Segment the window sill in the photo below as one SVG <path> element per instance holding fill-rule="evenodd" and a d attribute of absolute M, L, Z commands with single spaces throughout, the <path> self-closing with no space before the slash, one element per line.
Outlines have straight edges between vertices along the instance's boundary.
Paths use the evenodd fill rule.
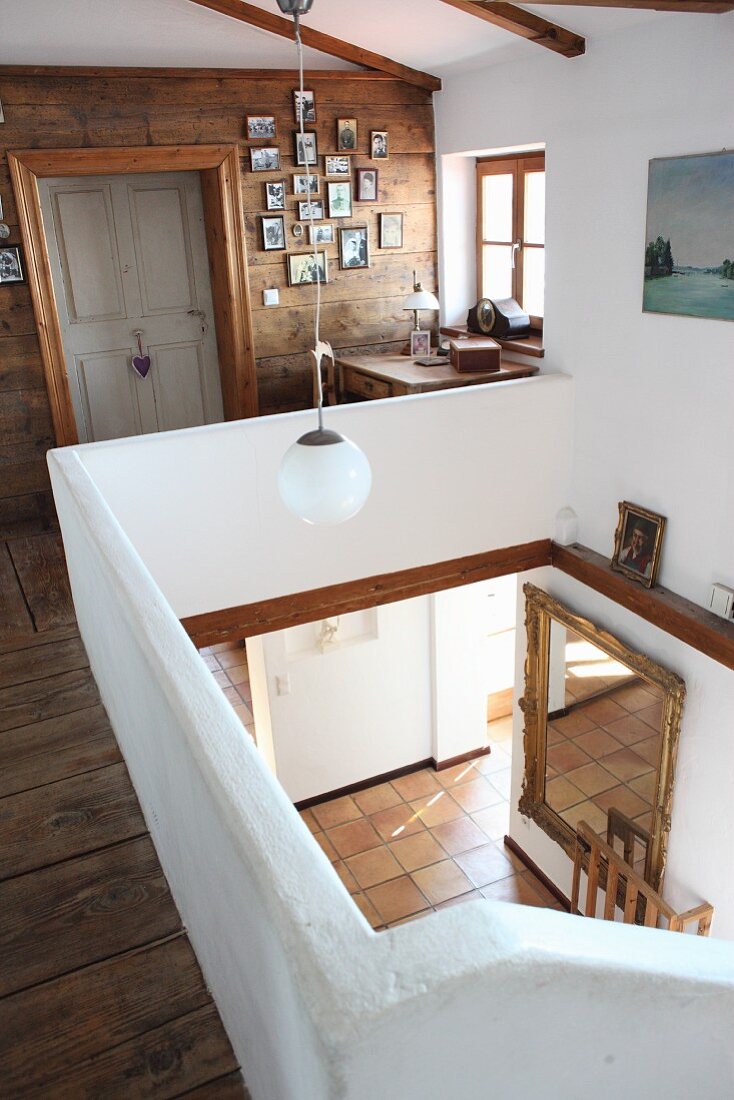
<path fill-rule="evenodd" d="M 544 358 L 543 335 L 541 331 L 533 329 L 528 337 L 517 339 L 504 339 L 493 337 L 506 350 L 536 358 Z M 480 334 L 470 334 L 466 326 L 448 326 L 440 328 L 440 335 L 451 337 L 471 336 Z"/>

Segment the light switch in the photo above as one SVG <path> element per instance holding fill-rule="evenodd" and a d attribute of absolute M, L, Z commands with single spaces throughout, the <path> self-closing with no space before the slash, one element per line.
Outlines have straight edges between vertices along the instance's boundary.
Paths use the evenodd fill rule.
<path fill-rule="evenodd" d="M 712 612 L 727 620 L 731 620 L 734 609 L 734 589 L 717 583 L 713 583 L 711 588 L 709 608 Z"/>
<path fill-rule="evenodd" d="M 264 306 L 277 306 L 279 303 L 279 290 L 276 288 L 271 288 L 263 290 L 263 302 Z"/>

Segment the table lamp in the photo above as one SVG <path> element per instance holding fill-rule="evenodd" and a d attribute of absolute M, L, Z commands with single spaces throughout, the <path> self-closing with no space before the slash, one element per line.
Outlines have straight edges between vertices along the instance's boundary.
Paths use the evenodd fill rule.
<path fill-rule="evenodd" d="M 414 270 L 413 275 L 414 286 L 413 292 L 406 297 L 403 308 L 405 310 L 412 310 L 414 313 L 414 330 L 420 330 L 420 310 L 430 310 L 437 311 L 440 307 L 439 302 L 436 296 L 431 292 L 424 290 L 421 283 L 416 279 L 416 273 Z"/>

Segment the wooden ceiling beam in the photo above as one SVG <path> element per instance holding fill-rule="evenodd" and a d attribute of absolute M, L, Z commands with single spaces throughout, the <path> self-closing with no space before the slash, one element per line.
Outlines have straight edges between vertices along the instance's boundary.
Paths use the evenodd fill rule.
<path fill-rule="evenodd" d="M 547 4 L 577 7 L 603 7 L 633 9 L 704 14 L 721 14 L 734 10 L 734 3 L 729 0 L 531 0 L 535 4 Z M 481 0 L 476 1 L 481 4 Z"/>
<path fill-rule="evenodd" d="M 390 75 L 407 83 L 418 86 L 432 92 L 441 90 L 441 82 L 439 78 L 403 65 L 391 59 L 311 28 L 301 21 L 301 38 L 304 45 L 331 56 Z M 190 0 L 190 2 L 277 35 L 294 40 L 294 27 L 292 21 L 240 0 Z"/>
<path fill-rule="evenodd" d="M 443 3 L 465 12 L 562 55 L 569 58 L 585 54 L 585 39 L 581 36 L 513 4 L 488 0 L 442 0 Z"/>

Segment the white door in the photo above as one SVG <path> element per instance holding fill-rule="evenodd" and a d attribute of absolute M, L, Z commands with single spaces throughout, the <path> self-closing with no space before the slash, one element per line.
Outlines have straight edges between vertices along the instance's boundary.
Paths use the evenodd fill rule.
<path fill-rule="evenodd" d="M 197 172 L 186 172 L 47 180 L 41 182 L 41 202 L 73 404 L 80 441 L 87 442 L 222 421 L 223 413 L 200 183 Z M 132 367 L 133 356 L 139 356 L 136 332 L 152 365 L 144 379 Z"/>

